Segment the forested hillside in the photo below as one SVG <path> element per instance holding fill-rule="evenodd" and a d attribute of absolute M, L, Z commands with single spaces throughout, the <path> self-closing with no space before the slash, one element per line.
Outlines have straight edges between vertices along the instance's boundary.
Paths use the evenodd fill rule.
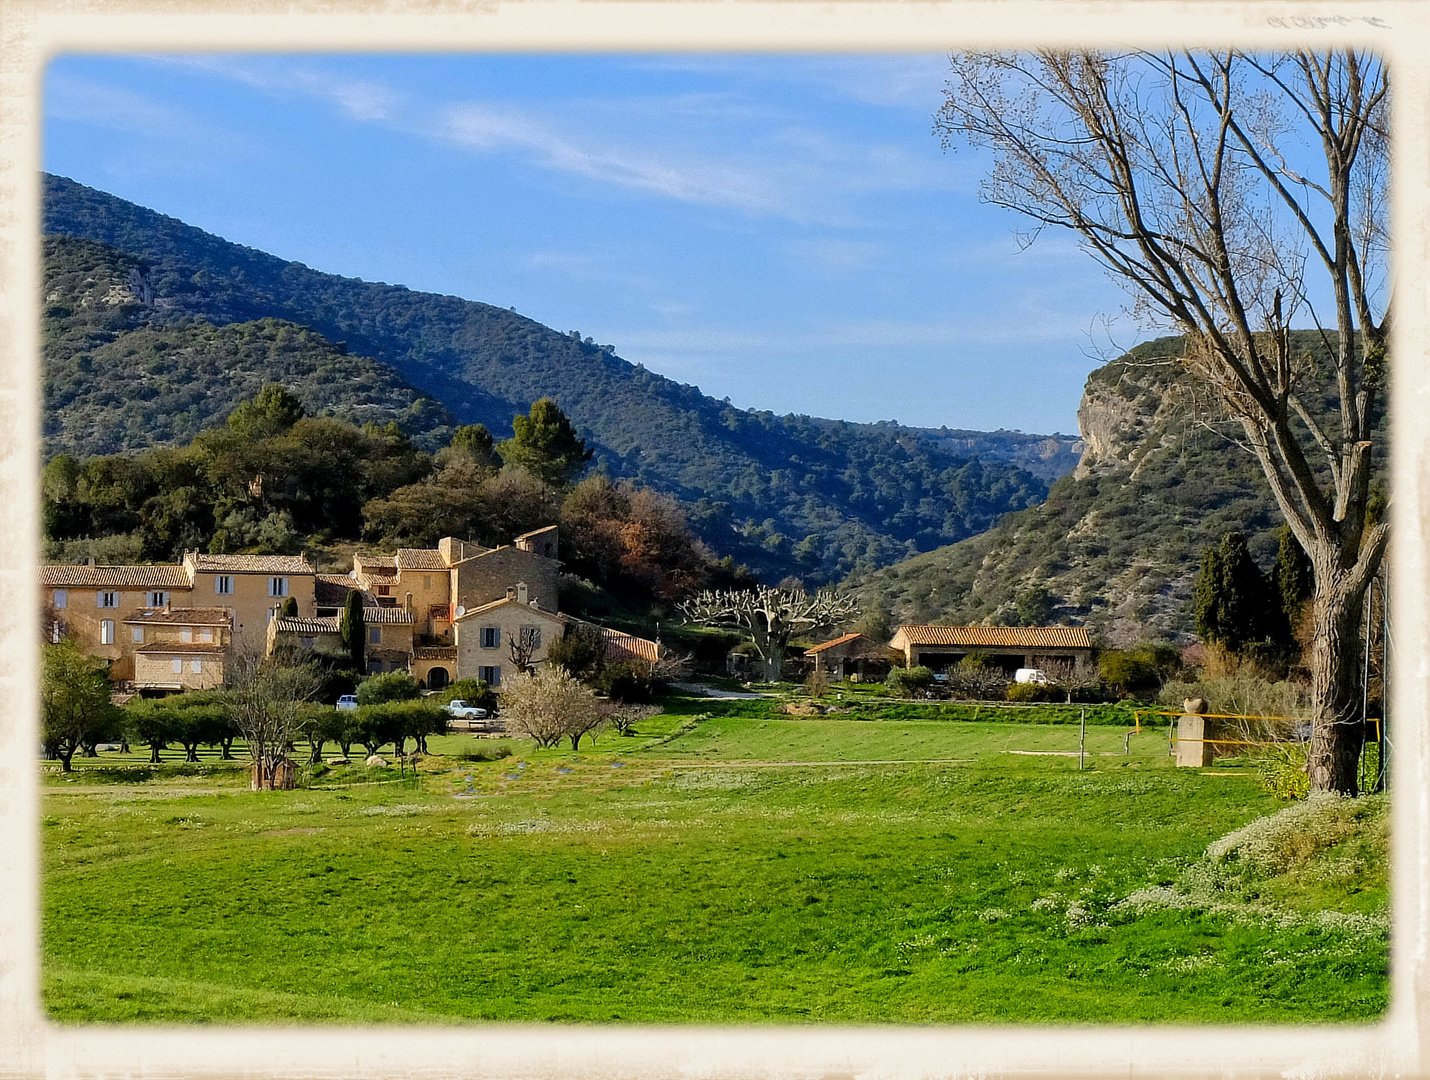
<path fill-rule="evenodd" d="M 1078 417 L 1086 447 L 1079 467 L 1053 484 L 1045 504 L 1008 516 L 987 533 L 850 580 L 869 605 L 888 604 L 893 621 L 1018 624 L 1018 601 L 1052 621 L 1092 625 L 1115 645 L 1160 637 L 1188 639 L 1192 632 L 1191 592 L 1202 550 L 1232 530 L 1246 533 L 1253 554 L 1265 569 L 1275 560 L 1276 530 L 1283 524 L 1261 470 L 1251 453 L 1234 443 L 1235 427 L 1219 421 L 1209 402 L 1200 399 L 1175 358 L 1181 355 L 1181 338 L 1163 338 L 1144 344 L 1090 375 Z M 1333 407 L 1331 387 L 1303 387 L 1302 397 L 1325 413 Z M 1298 331 L 1296 345 L 1313 355 L 1324 346 L 1316 335 Z M 1383 414 L 1374 433 L 1383 471 L 1387 432 Z"/>
<path fill-rule="evenodd" d="M 734 556 L 772 579 L 796 573 L 813 585 L 958 540 L 986 529 L 1007 511 L 1038 504 L 1046 493 L 1046 480 L 1010 462 L 1020 460 L 1048 478 L 1066 466 L 1070 441 L 1008 433 L 933 432 L 740 410 L 618 358 L 610 348 L 486 304 L 330 275 L 232 244 L 175 220 L 62 178 L 46 176 L 44 226 L 50 241 L 46 365 L 46 453 L 129 450 L 184 441 L 267 379 L 280 379 L 311 408 L 361 420 L 395 418 L 420 445 L 440 445 L 452 423 L 484 423 L 499 436 L 538 397 L 553 396 L 595 450 L 595 466 L 673 495 L 686 506 L 692 525 L 717 552 Z"/>

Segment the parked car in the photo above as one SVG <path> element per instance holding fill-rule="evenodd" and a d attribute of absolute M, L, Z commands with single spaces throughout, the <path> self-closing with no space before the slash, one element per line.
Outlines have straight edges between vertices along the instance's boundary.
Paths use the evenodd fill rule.
<path fill-rule="evenodd" d="M 488 715 L 488 711 L 484 708 L 470 705 L 463 699 L 454 699 L 445 706 L 445 710 L 453 717 L 459 719 L 485 719 Z"/>
<path fill-rule="evenodd" d="M 343 695 L 338 698 L 335 706 L 338 711 L 355 711 L 358 707 L 358 702 L 356 696 L 352 694 Z"/>
<path fill-rule="evenodd" d="M 1014 677 L 1015 683 L 1032 683 L 1046 686 L 1050 681 L 1047 675 L 1040 669 L 1021 668 L 1016 670 Z"/>

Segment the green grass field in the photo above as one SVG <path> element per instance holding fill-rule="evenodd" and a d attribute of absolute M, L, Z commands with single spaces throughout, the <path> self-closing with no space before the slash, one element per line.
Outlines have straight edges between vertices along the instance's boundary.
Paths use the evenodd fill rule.
<path fill-rule="evenodd" d="M 1289 871 L 1228 874 L 1201 857 L 1210 842 L 1282 806 L 1259 789 L 1249 768 L 1174 769 L 1163 728 L 1134 736 L 1124 756 L 1125 727 L 1088 727 L 1086 770 L 1078 771 L 1076 726 L 937 720 L 769 719 L 768 703 L 677 702 L 630 739 L 606 735 L 577 755 L 511 742 L 515 756 L 484 762 L 494 743 L 460 735 L 434 739 L 420 778 L 353 766 L 329 771 L 295 792 L 249 793 L 243 769 L 207 758 L 200 766 L 159 765 L 107 753 L 44 779 L 44 1003 L 58 1022 L 434 1022 L 471 1021 L 967 1023 L 1370 1021 L 1387 1000 L 1384 859 L 1357 835 Z"/>

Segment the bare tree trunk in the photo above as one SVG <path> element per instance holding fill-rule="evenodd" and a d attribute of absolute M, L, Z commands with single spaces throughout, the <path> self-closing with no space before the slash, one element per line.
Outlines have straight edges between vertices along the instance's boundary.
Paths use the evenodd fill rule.
<path fill-rule="evenodd" d="M 1360 626 L 1363 615 L 1364 590 L 1346 581 L 1343 575 L 1317 574 L 1317 591 L 1313 601 L 1314 635 L 1312 645 L 1312 736 L 1308 753 L 1307 769 L 1310 791 L 1331 791 L 1346 795 L 1358 795 L 1357 766 L 1364 735 L 1361 714 L 1361 669 Z"/>

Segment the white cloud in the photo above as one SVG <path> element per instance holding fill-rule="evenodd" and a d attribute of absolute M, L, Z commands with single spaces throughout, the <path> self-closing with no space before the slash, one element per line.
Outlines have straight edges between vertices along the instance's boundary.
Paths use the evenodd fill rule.
<path fill-rule="evenodd" d="M 378 81 L 341 76 L 313 67 L 295 65 L 287 61 L 261 58 L 245 59 L 208 55 L 152 57 L 166 63 L 223 77 L 276 97 L 302 96 L 334 105 L 352 119 L 362 122 L 384 123 L 397 118 L 404 104 L 404 96 L 386 84 Z"/>
<path fill-rule="evenodd" d="M 62 73 L 54 73 L 46 80 L 44 104 L 46 119 L 94 124 L 129 133 L 155 137 L 209 135 L 208 129 L 189 113 L 175 106 L 123 88 Z"/>

